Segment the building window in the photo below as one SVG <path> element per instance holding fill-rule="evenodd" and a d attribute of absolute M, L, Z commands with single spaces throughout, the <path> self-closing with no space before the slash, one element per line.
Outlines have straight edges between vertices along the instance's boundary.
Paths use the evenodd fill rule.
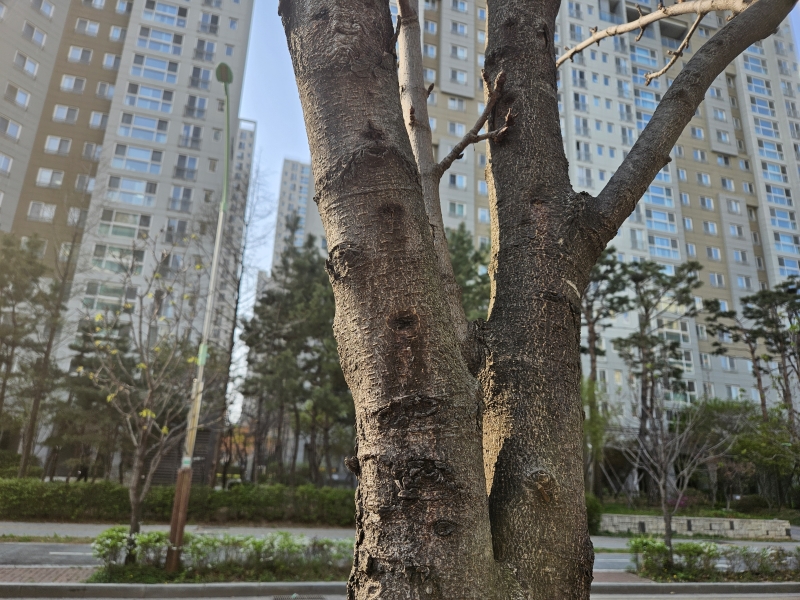
<path fill-rule="evenodd" d="M 12 158 L 0 152 L 0 174 L 7 176 L 10 174 L 11 167 L 13 162 Z"/>
<path fill-rule="evenodd" d="M 164 31 L 158 29 L 147 27 L 141 27 L 137 43 L 138 47 L 173 55 L 180 55 L 182 52 L 183 35 Z"/>
<path fill-rule="evenodd" d="M 97 129 L 105 129 L 107 125 L 108 118 L 108 114 L 98 111 L 92 111 L 90 117 L 89 124 L 90 128 Z"/>
<path fill-rule="evenodd" d="M 77 120 L 79 113 L 79 108 L 56 104 L 54 108 L 53 117 L 53 121 L 70 124 L 74 124 Z"/>
<path fill-rule="evenodd" d="M 41 48 L 44 47 L 47 35 L 40 29 L 26 21 L 23 26 L 23 30 L 22 34 L 24 38 Z"/>
<path fill-rule="evenodd" d="M 63 138 L 56 136 L 49 135 L 47 136 L 44 149 L 46 153 L 51 154 L 67 155 L 70 151 L 72 140 L 68 138 Z"/>
<path fill-rule="evenodd" d="M 13 121 L 1 115 L 0 116 L 0 133 L 16 141 L 20 136 L 22 128 L 20 124 Z"/>
<path fill-rule="evenodd" d="M 68 53 L 68 61 L 74 63 L 90 64 L 93 53 L 91 49 L 79 47 L 80 46 L 70 46 Z"/>
<path fill-rule="evenodd" d="M 486 224 L 490 224 L 490 212 L 488 208 L 478 208 L 478 219 L 480 223 Z"/>
<path fill-rule="evenodd" d="M 144 19 L 157 22 L 163 24 L 179 27 L 185 27 L 188 9 L 184 7 L 179 7 L 171 3 L 152 0 L 146 0 L 143 15 Z"/>
<path fill-rule="evenodd" d="M 82 34 L 92 37 L 97 37 L 99 30 L 100 24 L 96 22 L 90 20 L 79 18 L 76 22 L 76 32 Z"/>
<path fill-rule="evenodd" d="M 177 83 L 178 64 L 177 62 L 160 59 L 139 54 L 135 54 L 131 71 L 131 75 L 147 78 L 160 82 L 173 83 Z"/>
<path fill-rule="evenodd" d="M 56 204 L 47 204 L 40 202 L 31 202 L 29 205 L 29 210 L 27 216 L 28 220 L 42 222 L 50 223 L 53 221 L 56 209 Z"/>
<path fill-rule="evenodd" d="M 63 91 L 80 94 L 85 90 L 86 79 L 69 75 L 63 75 L 61 81 L 60 89 Z"/>
<path fill-rule="evenodd" d="M 14 65 L 31 77 L 35 77 L 38 70 L 38 63 L 17 50 L 14 61 Z"/>

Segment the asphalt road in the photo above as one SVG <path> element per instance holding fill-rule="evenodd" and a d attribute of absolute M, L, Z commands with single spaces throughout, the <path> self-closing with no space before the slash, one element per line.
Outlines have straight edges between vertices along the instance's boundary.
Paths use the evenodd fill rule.
<path fill-rule="evenodd" d="M 681 595 L 670 594 L 669 596 L 657 595 L 617 595 L 591 594 L 592 600 L 653 600 L 667 597 L 671 600 L 797 600 L 797 595 L 775 594 L 740 594 L 732 595 L 704 594 L 699 597 L 695 595 Z M 346 600 L 346 596 L 326 595 L 324 600 Z M 239 597 L 235 600 L 266 600 L 262 597 Z M 49 598 L 31 599 L 27 600 L 67 600 L 66 598 L 58 599 L 60 598 L 47 597 Z M 155 598 L 151 600 L 174 600 L 174 598 Z M 108 598 L 97 598 L 96 600 L 119 600 Z"/>

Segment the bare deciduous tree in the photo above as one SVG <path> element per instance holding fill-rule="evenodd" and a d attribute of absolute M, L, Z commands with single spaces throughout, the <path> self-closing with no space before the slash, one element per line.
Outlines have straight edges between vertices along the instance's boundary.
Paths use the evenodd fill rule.
<path fill-rule="evenodd" d="M 343 371 L 356 402 L 357 456 L 348 462 L 359 477 L 355 561 L 349 584 L 350 598 L 588 598 L 593 558 L 584 509 L 580 377 L 580 301 L 592 266 L 659 171 L 715 78 L 738 54 L 776 29 L 795 3 L 791 0 L 758 0 L 724 26 L 686 63 L 632 149 L 598 197 L 572 189 L 559 125 L 554 34 L 560 0 L 489 0 L 485 70 L 489 164 L 487 175 L 492 223 L 492 296 L 487 323 L 466 323 L 449 271 L 435 176 L 448 164 L 433 164 L 426 124 L 419 43 L 413 43 L 417 16 L 410 3 L 401 2 L 399 78 L 395 53 L 396 33 L 386 0 L 280 0 L 279 6 L 306 120 L 318 203 L 330 250 L 327 265 L 336 300 L 335 330 Z M 724 5 L 697 0 L 693 12 L 742 8 L 735 0 Z"/>

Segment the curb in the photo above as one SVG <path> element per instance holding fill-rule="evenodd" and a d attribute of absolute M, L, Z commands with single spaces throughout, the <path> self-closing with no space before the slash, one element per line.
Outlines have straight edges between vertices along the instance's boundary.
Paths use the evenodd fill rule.
<path fill-rule="evenodd" d="M 346 595 L 346 582 L 289 582 L 287 583 L 227 583 L 205 584 L 61 584 L 57 583 L 43 584 L 0 584 L 0 598 L 185 598 L 253 597 L 298 594 L 331 595 Z"/>
<path fill-rule="evenodd" d="M 208 584 L 0 584 L 0 598 L 195 598 L 252 597 L 299 594 L 346 595 L 346 582 L 290 582 L 286 583 L 230 583 Z M 682 594 L 686 595 L 709 594 L 800 594 L 800 582 L 767 582 L 759 583 L 600 583 L 592 585 L 592 595 L 669 595 Z"/>
<path fill-rule="evenodd" d="M 771 582 L 749 583 L 726 582 L 722 583 L 596 583 L 591 586 L 592 595 L 673 595 L 732 594 L 736 595 L 749 594 L 800 594 L 800 582 Z"/>

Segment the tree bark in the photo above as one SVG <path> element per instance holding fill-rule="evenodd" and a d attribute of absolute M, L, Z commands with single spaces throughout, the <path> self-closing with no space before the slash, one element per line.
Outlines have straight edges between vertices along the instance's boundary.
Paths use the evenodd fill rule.
<path fill-rule="evenodd" d="M 503 139 L 489 141 L 492 226 L 492 297 L 488 322 L 475 329 L 473 372 L 477 372 L 486 406 L 469 371 L 442 279 L 420 172 L 406 128 L 410 110 L 403 111 L 394 54 L 395 38 L 387 3 L 379 0 L 281 0 L 279 5 L 304 112 L 311 151 L 317 201 L 330 248 L 327 266 L 337 306 L 334 327 L 343 370 L 356 407 L 357 453 L 347 464 L 360 478 L 356 498 L 356 547 L 348 594 L 351 600 L 383 598 L 487 598 L 588 599 L 593 557 L 586 521 L 581 440 L 583 413 L 580 392 L 580 299 L 592 266 L 659 170 L 712 80 L 737 53 L 772 30 L 777 6 L 779 23 L 791 7 L 791 0 L 760 0 L 749 9 L 744 32 L 736 18 L 690 60 L 689 76 L 680 75 L 665 97 L 666 107 L 642 133 L 649 146 L 638 143 L 599 198 L 572 190 L 559 127 L 554 39 L 558 0 L 489 0 L 488 44 L 485 67 L 490 82 L 504 72 L 507 83 L 488 123 L 489 131 L 514 121 Z"/>
<path fill-rule="evenodd" d="M 330 249 L 326 268 L 332 283 L 337 307 L 334 325 L 343 371 L 355 402 L 358 450 L 356 460 L 360 480 L 356 498 L 356 550 L 348 591 L 350 598 L 477 598 L 507 597 L 493 559 L 479 434 L 478 389 L 465 364 L 441 282 L 416 164 L 403 122 L 394 52 L 394 34 L 387 3 L 325 0 L 281 1 L 280 9 L 299 88 L 310 144 L 318 203 Z"/>

